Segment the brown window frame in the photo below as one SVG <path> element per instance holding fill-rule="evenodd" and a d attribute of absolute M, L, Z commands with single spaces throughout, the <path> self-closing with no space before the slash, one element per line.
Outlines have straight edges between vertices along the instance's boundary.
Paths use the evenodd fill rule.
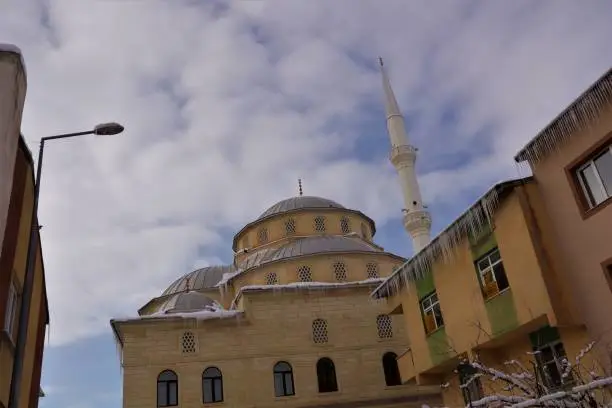
<path fill-rule="evenodd" d="M 612 203 L 612 196 L 595 206 L 591 207 L 586 196 L 578 176 L 578 170 L 588 162 L 592 160 L 606 149 L 612 147 L 612 132 L 609 132 L 606 136 L 592 146 L 568 165 L 564 168 L 573 195 L 579 209 L 580 214 L 583 220 L 588 219 L 608 206 Z"/>

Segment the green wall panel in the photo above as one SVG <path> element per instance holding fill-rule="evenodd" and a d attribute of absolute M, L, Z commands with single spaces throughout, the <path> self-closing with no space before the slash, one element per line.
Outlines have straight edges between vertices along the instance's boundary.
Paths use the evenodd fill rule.
<path fill-rule="evenodd" d="M 434 282 L 433 275 L 429 270 L 423 278 L 416 281 L 415 283 L 418 297 L 419 301 L 425 296 L 431 293 L 435 290 L 435 286 Z"/>
<path fill-rule="evenodd" d="M 427 341 L 431 360 L 434 366 L 439 364 L 443 362 L 449 358 L 449 349 L 446 332 L 444 327 L 443 327 L 433 332 L 427 336 Z"/>
<path fill-rule="evenodd" d="M 507 290 L 492 298 L 484 302 L 493 333 L 491 335 L 496 336 L 517 328 L 519 324 L 515 304 L 511 290 Z"/>

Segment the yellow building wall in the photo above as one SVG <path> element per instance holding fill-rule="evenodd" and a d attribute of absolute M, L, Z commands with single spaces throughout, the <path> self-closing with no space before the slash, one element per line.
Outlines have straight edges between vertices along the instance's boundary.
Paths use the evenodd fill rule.
<path fill-rule="evenodd" d="M 412 386 L 386 387 L 382 366 L 382 355 L 390 350 L 399 355 L 404 351 L 407 340 L 403 325 L 395 318 L 393 322 L 393 339 L 379 339 L 375 317 L 382 313 L 384 306 L 368 299 L 371 288 L 340 289 L 321 291 L 285 291 L 282 296 L 272 292 L 246 293 L 242 300 L 247 315 L 241 321 L 227 320 L 211 320 L 194 323 L 184 320 L 174 323 L 165 321 L 161 323 L 148 322 L 123 325 L 124 341 L 124 408 L 141 408 L 156 406 L 156 378 L 161 371 L 168 368 L 174 369 L 179 377 L 179 406 L 202 406 L 201 374 L 206 366 L 215 366 L 222 370 L 225 401 L 223 405 L 234 407 L 303 406 L 410 395 L 420 392 L 439 395 L 439 387 L 419 388 Z M 293 367 L 296 396 L 278 398 L 274 396 L 272 369 L 277 361 L 288 361 Z M 339 391 L 334 393 L 318 393 L 315 363 L 324 355 L 335 362 Z M 324 317 L 328 323 L 329 344 L 314 344 L 312 340 L 312 320 Z M 192 330 L 198 337 L 198 352 L 194 355 L 184 356 L 180 350 L 180 337 L 185 329 Z M 429 396 L 427 402 L 439 404 L 437 397 Z M 421 407 L 421 403 L 408 404 L 404 402 L 401 406 Z"/>
<path fill-rule="evenodd" d="M 46 324 L 46 316 L 40 315 L 41 307 L 41 302 L 45 302 L 46 293 L 43 283 L 43 273 L 42 253 L 39 246 L 35 275 L 32 299 L 29 316 L 24 366 L 20 392 L 19 404 L 20 408 L 30 408 L 32 379 L 39 363 L 35 360 L 38 330 L 39 325 Z M 30 233 L 34 189 L 32 168 L 28 164 L 25 168 L 27 173 L 20 219 L 17 245 L 13 262 L 12 270 L 19 286 L 19 290 L 22 291 L 24 282 Z M 14 346 L 0 342 L 0 403 L 8 404 L 10 385 L 13 364 Z M 24 152 L 20 151 L 17 160 L 22 163 L 26 160 Z M 37 392 L 35 398 L 39 398 Z"/>
<path fill-rule="evenodd" d="M 438 259 L 432 264 L 433 280 L 444 319 L 444 327 L 429 335 L 425 334 L 418 293 L 419 282 L 411 283 L 387 303 L 387 310 L 397 309 L 398 298 L 401 302 L 404 324 L 408 327 L 415 374 L 439 374 L 449 369 L 442 364 L 458 354 L 469 353 L 475 348 L 502 339 L 501 335 L 524 326 L 525 333 L 549 322 L 552 326 L 558 322 L 549 297 L 540 265 L 529 231 L 529 225 L 524 212 L 524 206 L 515 190 L 501 202 L 494 216 L 494 234 L 510 286 L 506 292 L 485 301 L 482 292 L 470 244 L 467 238 L 456 247 L 452 257 L 448 259 Z M 421 382 L 426 382 L 424 376 Z"/>

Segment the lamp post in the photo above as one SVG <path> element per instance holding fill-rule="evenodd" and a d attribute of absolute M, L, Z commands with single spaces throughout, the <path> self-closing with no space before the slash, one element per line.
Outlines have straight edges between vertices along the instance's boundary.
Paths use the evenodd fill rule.
<path fill-rule="evenodd" d="M 18 408 L 19 397 L 23 373 L 23 368 L 27 338 L 30 309 L 33 292 L 34 281 L 38 251 L 39 228 L 37 216 L 41 178 L 42 164 L 45 142 L 51 140 L 62 139 L 93 134 L 98 135 L 114 135 L 122 132 L 125 128 L 117 123 L 105 123 L 95 126 L 93 130 L 43 137 L 40 141 L 34 191 L 30 233 L 27 254 L 27 261 L 19 312 L 18 327 L 12 373 L 10 386 L 8 408 Z"/>

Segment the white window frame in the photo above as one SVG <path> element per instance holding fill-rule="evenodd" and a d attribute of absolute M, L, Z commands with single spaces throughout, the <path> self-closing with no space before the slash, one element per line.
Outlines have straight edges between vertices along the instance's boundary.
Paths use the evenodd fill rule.
<path fill-rule="evenodd" d="M 3 330 L 7 333 L 9 338 L 14 342 L 15 341 L 19 303 L 20 296 L 19 295 L 19 290 L 16 281 L 12 278 L 9 288 L 7 299 L 4 324 Z"/>
<path fill-rule="evenodd" d="M 563 366 L 563 360 L 567 359 L 567 355 L 561 356 L 557 354 L 555 347 L 560 344 L 562 345 L 564 350 L 565 350 L 562 340 L 556 340 L 549 343 L 543 345 L 537 348 L 537 350 L 542 356 L 541 352 L 545 349 L 549 348 L 553 357 L 553 360 L 547 361 L 542 361 L 542 357 L 538 357 L 538 362 L 545 384 L 550 388 L 556 385 L 549 383 L 549 378 L 545 376 L 546 374 L 546 368 L 548 364 L 554 362 L 557 368 L 557 370 L 561 379 L 561 386 L 573 382 L 573 377 L 572 379 L 571 374 L 569 378 L 563 378 L 564 367 Z"/>
<path fill-rule="evenodd" d="M 595 208 L 612 197 L 612 192 L 607 192 L 598 169 L 595 164 L 595 160 L 606 154 L 612 155 L 612 145 L 610 145 L 594 156 L 594 157 L 583 164 L 575 171 L 575 175 L 580 185 L 588 207 L 588 210 Z M 582 176 L 583 171 L 592 166 L 596 181 L 596 185 L 592 186 L 586 186 Z M 594 189 L 598 189 L 601 194 L 606 197 L 601 202 L 594 202 L 590 196 L 589 191 Z"/>
<path fill-rule="evenodd" d="M 494 267 L 499 264 L 503 264 L 499 248 L 496 248 L 478 259 L 476 262 L 476 265 L 481 283 L 484 291 L 487 284 L 484 277 L 488 273 L 490 273 L 492 277 L 492 281 L 497 284 L 497 278 L 494 272 Z M 486 259 L 489 260 L 489 264 L 485 269 L 481 269 L 480 263 Z M 494 262 L 491 262 L 490 257 L 496 253 L 498 254 L 498 260 Z M 498 291 L 496 295 L 509 289 L 509 285 L 508 287 L 500 290 L 498 286 Z M 505 274 L 505 267 L 504 272 Z M 507 273 L 506 276 L 507 279 Z"/>
<path fill-rule="evenodd" d="M 439 326 L 435 317 L 436 315 L 434 311 L 436 305 L 440 311 L 440 315 L 442 316 L 441 308 L 438 296 L 435 291 L 429 295 L 425 296 L 420 302 L 422 312 L 424 316 L 428 316 L 427 315 L 430 311 L 434 318 L 433 320 L 435 324 L 435 328 L 432 332 L 444 326 L 444 322 Z M 431 300 L 435 297 L 435 301 Z M 429 305 L 425 306 L 426 302 Z"/>

